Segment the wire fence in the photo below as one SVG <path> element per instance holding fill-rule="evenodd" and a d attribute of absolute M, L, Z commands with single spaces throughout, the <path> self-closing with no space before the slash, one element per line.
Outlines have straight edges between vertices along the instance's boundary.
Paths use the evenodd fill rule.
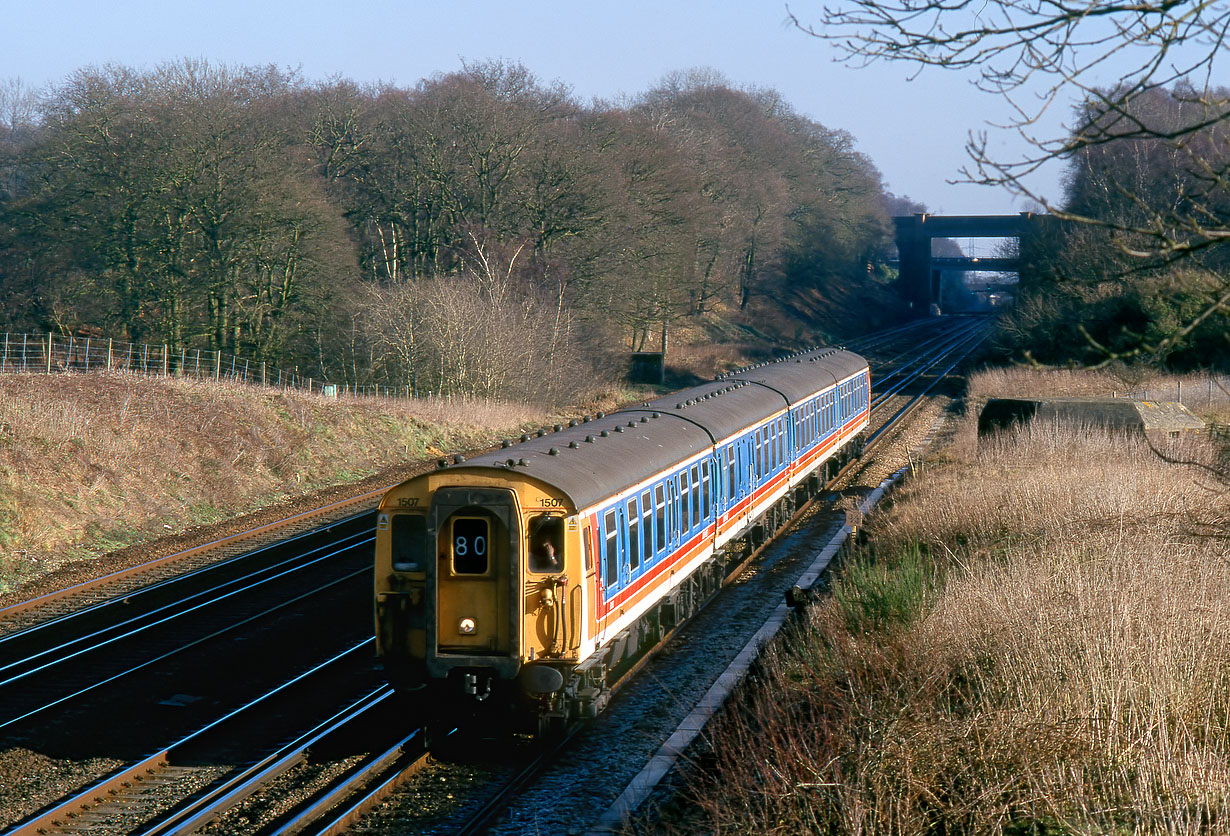
<path fill-rule="evenodd" d="M 358 386 L 346 382 L 339 384 L 270 366 L 262 361 L 254 361 L 218 351 L 180 349 L 176 352 L 167 345 L 136 344 L 105 338 L 5 333 L 0 356 L 0 373 L 81 373 L 111 371 L 152 376 L 175 377 L 236 382 L 273 388 L 300 390 L 329 397 L 344 395 L 409 399 L 409 389 L 378 385 Z"/>
<path fill-rule="evenodd" d="M 1133 391 L 1115 392 L 1114 397 L 1146 401 L 1165 402 L 1176 402 L 1192 408 L 1202 408 L 1225 405 L 1230 405 L 1230 376 L 1209 374 L 1205 376 L 1191 376 L 1146 387 Z"/>

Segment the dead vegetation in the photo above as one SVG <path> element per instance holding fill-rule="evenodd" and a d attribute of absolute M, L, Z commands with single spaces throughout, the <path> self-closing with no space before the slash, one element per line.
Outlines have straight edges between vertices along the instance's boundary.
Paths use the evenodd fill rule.
<path fill-rule="evenodd" d="M 1230 566 L 1230 489 L 1217 447 L 1208 441 L 1187 441 L 1164 461 L 1141 440 L 1087 428 L 1042 427 L 979 442 L 972 414 L 921 478 L 908 482 L 866 527 L 865 540 L 843 564 L 828 598 L 774 644 L 760 673 L 710 732 L 711 751 L 695 763 L 680 797 L 645 832 L 774 833 L 1202 833 L 1224 831 L 1230 808 Z M 1071 374 L 1072 387 L 1016 373 L 976 376 L 969 388 L 978 396 L 1030 393 L 1093 394 L 1099 383 Z"/>
<path fill-rule="evenodd" d="M 329 399 L 301 392 L 262 389 L 223 382 L 92 373 L 88 375 L 0 375 L 0 592 L 18 581 L 76 559 L 184 527 L 228 517 L 327 486 L 353 481 L 404 463 L 485 446 L 523 426 L 544 424 L 547 415 L 527 406 L 475 399 L 409 401 L 354 398 Z"/>

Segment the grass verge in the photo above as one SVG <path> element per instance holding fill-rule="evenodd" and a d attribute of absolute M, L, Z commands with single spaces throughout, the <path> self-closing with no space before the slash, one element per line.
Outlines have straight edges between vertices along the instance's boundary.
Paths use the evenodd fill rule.
<path fill-rule="evenodd" d="M 329 399 L 308 393 L 262 389 L 224 382 L 93 373 L 88 375 L 0 375 L 0 593 L 62 564 L 195 525 L 228 518 L 325 487 L 354 481 L 402 464 L 491 445 L 499 438 L 548 421 L 545 411 L 523 405 L 473 400 L 378 401 L 351 397 Z"/>
<path fill-rule="evenodd" d="M 1230 486 L 1220 451 L 1207 441 L 1187 441 L 1163 459 L 1139 440 L 1087 428 L 1048 427 L 979 441 L 971 416 L 923 479 L 905 485 L 865 528 L 866 539 L 833 579 L 832 594 L 781 634 L 729 708 L 708 731 L 708 750 L 693 764 L 673 805 L 628 830 L 659 833 L 1205 833 L 1225 830 L 1230 818 L 1230 595 Z M 1011 394 L 976 378 L 970 389 L 987 394 Z"/>

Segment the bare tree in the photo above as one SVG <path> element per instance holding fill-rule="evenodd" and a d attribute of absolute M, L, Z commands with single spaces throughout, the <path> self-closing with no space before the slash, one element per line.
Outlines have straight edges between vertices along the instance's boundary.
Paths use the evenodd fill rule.
<path fill-rule="evenodd" d="M 1057 217 L 1107 233 L 1125 258 L 1124 273 L 1154 270 L 1188 259 L 1215 278 L 1206 303 L 1183 327 L 1201 321 L 1230 303 L 1230 273 L 1224 270 L 1230 238 L 1230 91 L 1215 84 L 1219 60 L 1226 62 L 1230 4 L 1224 0 L 1113 0 L 843 0 L 826 7 L 814 25 L 789 12 L 793 24 L 812 35 L 833 42 L 846 62 L 856 67 L 880 60 L 904 61 L 921 71 L 928 66 L 973 73 L 978 88 L 1007 99 L 1014 115 L 1004 129 L 1018 133 L 1030 150 L 1013 160 L 997 157 L 985 131 L 971 135 L 967 147 L 971 162 L 961 173 L 965 181 L 999 186 L 1037 203 Z M 1136 148 L 1165 160 L 1166 195 L 1125 177 L 1104 176 L 1110 170 L 1100 165 L 1109 146 Z M 1046 199 L 1030 185 L 1030 175 L 1057 159 L 1070 163 L 1069 198 L 1063 203 Z M 1092 173 L 1116 200 L 1117 211 L 1105 211 L 1073 197 L 1073 182 Z M 1076 99 L 1075 122 L 1059 137 L 1039 133 L 1043 115 Z M 1140 343 L 1126 353 L 1164 355 L 1175 341 L 1165 338 L 1153 344 Z M 1161 94 L 1179 104 L 1162 112 L 1148 104 Z M 1121 80 L 1108 88 L 1095 80 L 1100 72 Z"/>
<path fill-rule="evenodd" d="M 20 76 L 0 80 L 0 138 L 7 134 L 15 134 L 23 130 L 33 127 L 37 115 L 38 93 L 24 83 Z"/>

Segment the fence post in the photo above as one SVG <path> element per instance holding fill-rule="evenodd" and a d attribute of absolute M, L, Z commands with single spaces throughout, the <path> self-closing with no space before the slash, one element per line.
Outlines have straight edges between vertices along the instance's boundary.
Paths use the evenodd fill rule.
<path fill-rule="evenodd" d="M 0 369 L 6 368 L 8 364 L 9 346 L 9 334 L 10 333 L 6 332 L 5 339 L 5 343 L 4 358 L 3 365 L 0 365 Z"/>
<path fill-rule="evenodd" d="M 89 369 L 90 355 L 90 338 L 87 336 L 85 351 L 85 370 L 88 374 Z"/>
<path fill-rule="evenodd" d="M 1177 402 L 1182 405 L 1182 382 L 1180 379 L 1177 383 Z"/>
<path fill-rule="evenodd" d="M 109 338 L 108 343 L 107 366 L 108 371 L 111 371 L 113 367 L 113 338 Z"/>
<path fill-rule="evenodd" d="M 22 364 L 22 371 L 26 371 L 28 364 L 28 335 L 23 333 Z M 1210 379 L 1210 399 L 1211 397 L 1211 377 Z"/>
<path fill-rule="evenodd" d="M 262 361 L 262 387 L 267 387 L 267 363 L 264 361 Z"/>
<path fill-rule="evenodd" d="M 215 374 L 215 380 L 220 380 L 221 358 L 221 351 L 220 349 L 216 351 Z"/>
<path fill-rule="evenodd" d="M 163 348 L 163 369 L 162 374 L 164 378 L 168 376 L 169 368 L 169 345 L 164 343 Z"/>
<path fill-rule="evenodd" d="M 52 365 L 51 357 L 53 349 L 53 337 L 52 332 L 48 332 L 48 339 L 46 357 L 46 373 L 51 374 L 51 363 Z"/>
<path fill-rule="evenodd" d="M 246 384 L 250 382 L 249 377 L 249 367 L 250 361 L 245 359 L 245 364 L 244 383 Z"/>

